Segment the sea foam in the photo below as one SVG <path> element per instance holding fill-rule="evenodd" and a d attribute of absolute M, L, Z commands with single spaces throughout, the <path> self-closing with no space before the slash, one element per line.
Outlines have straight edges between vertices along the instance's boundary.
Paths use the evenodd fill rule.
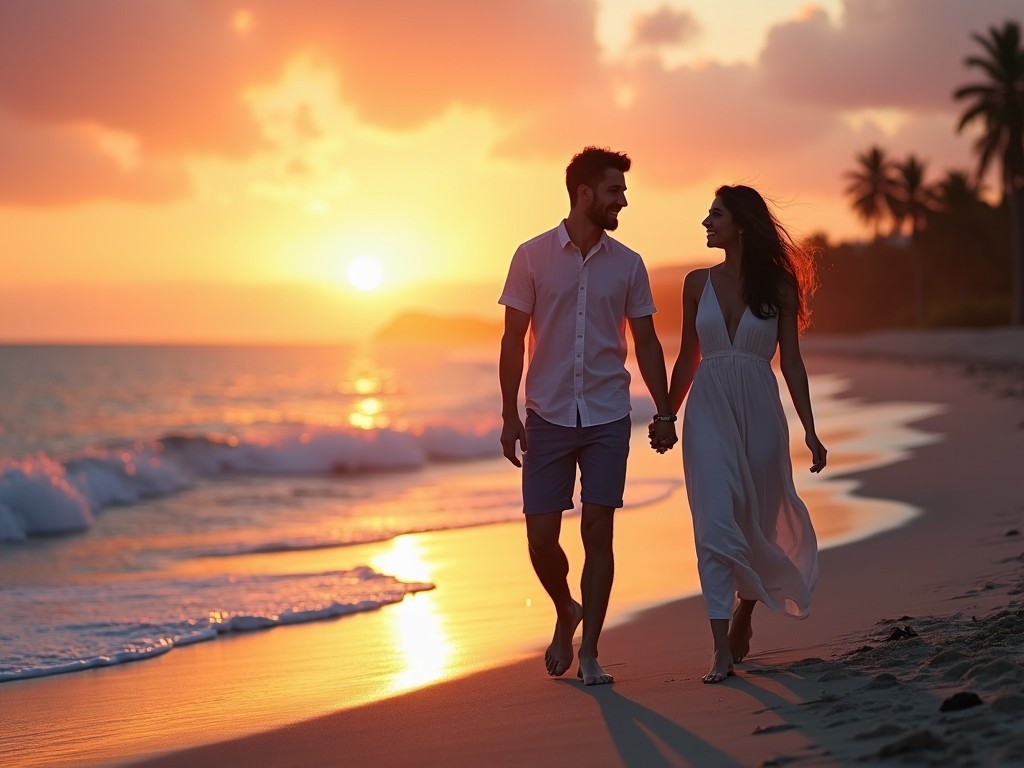
<path fill-rule="evenodd" d="M 373 610 L 402 600 L 408 594 L 434 588 L 432 584 L 403 582 L 364 566 L 347 570 L 302 574 L 220 575 L 169 580 L 149 578 L 90 584 L 16 586 L 0 589 L 0 615 L 4 615 L 7 628 L 0 633 L 0 682 L 44 676 L 153 658 L 180 646 L 211 640 L 221 635 L 333 618 Z M 107 609 L 116 604 L 116 613 Z"/>
<path fill-rule="evenodd" d="M 0 460 L 0 540 L 19 540 L 34 536 L 72 533 L 88 529 L 102 509 L 172 494 L 192 487 L 198 479 L 238 475 L 271 475 L 342 476 L 360 473 L 416 470 L 432 462 L 466 461 L 499 455 L 498 427 L 428 425 L 414 430 L 287 427 L 240 437 L 216 435 L 169 435 L 155 441 L 109 445 L 62 458 L 43 455 Z"/>

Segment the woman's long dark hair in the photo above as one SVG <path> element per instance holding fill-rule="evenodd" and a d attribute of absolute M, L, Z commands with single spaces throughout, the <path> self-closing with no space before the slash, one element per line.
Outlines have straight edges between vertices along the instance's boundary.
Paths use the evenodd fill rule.
<path fill-rule="evenodd" d="M 801 332 L 810 325 L 810 312 L 807 302 L 817 286 L 817 277 L 812 256 L 794 243 L 790 235 L 769 208 L 763 197 L 753 188 L 743 185 L 727 186 L 718 187 L 716 194 L 730 213 L 742 233 L 742 253 L 743 299 L 755 316 L 764 319 L 777 316 L 783 301 L 783 287 L 787 283 L 795 288 L 798 327 Z"/>

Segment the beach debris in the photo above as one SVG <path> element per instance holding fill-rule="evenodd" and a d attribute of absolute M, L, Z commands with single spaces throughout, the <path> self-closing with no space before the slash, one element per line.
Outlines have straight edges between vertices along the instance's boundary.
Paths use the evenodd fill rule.
<path fill-rule="evenodd" d="M 791 723 L 781 723 L 768 726 L 756 726 L 752 732 L 753 735 L 758 735 L 771 734 L 785 731 L 795 729 L 797 726 Z"/>
<path fill-rule="evenodd" d="M 884 640 L 886 642 L 896 641 L 908 638 L 917 637 L 918 633 L 909 625 L 905 625 L 901 627 L 897 625 L 891 629 L 888 635 Z"/>
<path fill-rule="evenodd" d="M 1006 537 L 1014 537 L 1020 535 L 1020 530 L 1015 528 L 1007 531 L 1005 534 Z"/>
<path fill-rule="evenodd" d="M 963 692 L 958 692 L 945 699 L 940 706 L 940 712 L 958 711 L 982 705 L 983 703 L 982 699 L 974 692 L 965 691 Z"/>
<path fill-rule="evenodd" d="M 948 749 L 948 745 L 940 738 L 929 730 L 918 730 L 907 734 L 881 747 L 877 753 L 878 758 L 885 758 L 923 751 L 940 751 Z"/>

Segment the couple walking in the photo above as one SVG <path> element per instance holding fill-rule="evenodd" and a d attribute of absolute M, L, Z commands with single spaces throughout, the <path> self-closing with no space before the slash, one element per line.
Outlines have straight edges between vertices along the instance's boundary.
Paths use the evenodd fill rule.
<path fill-rule="evenodd" d="M 555 632 L 544 658 L 548 675 L 562 675 L 573 665 L 573 637 L 582 622 L 577 674 L 587 686 L 614 681 L 598 661 L 598 645 L 614 577 L 613 511 L 622 505 L 631 427 L 625 329 L 629 325 L 638 367 L 657 409 L 648 430 L 652 448 L 662 454 L 677 443 L 676 415 L 685 400 L 683 448 L 685 483 L 693 520 L 699 575 L 713 638 L 714 655 L 704 683 L 723 682 L 749 650 L 755 603 L 798 617 L 806 617 L 817 572 L 817 542 L 808 514 L 794 488 L 787 426 L 771 361 L 778 347 L 781 368 L 812 455 L 812 473 L 825 468 L 826 450 L 816 435 L 799 335 L 808 318 L 805 298 L 813 276 L 797 248 L 756 191 L 746 186 L 719 187 L 704 224 L 708 247 L 725 251 L 722 264 L 688 273 L 683 285 L 681 346 L 670 380 L 652 318 L 655 308 L 647 272 L 641 257 L 606 233 L 617 228 L 620 211 L 627 206 L 625 175 L 631 164 L 627 155 L 589 146 L 574 157 L 565 172 L 571 212 L 558 226 L 518 246 L 499 302 L 506 307 L 499 368 L 503 423 L 501 441 L 505 457 L 522 471 L 523 508 L 531 563 L 556 610 Z M 572 508 L 577 469 L 580 476 L 582 510 L 581 531 L 585 554 L 579 603 L 567 583 L 568 561 L 559 543 L 562 512 Z M 526 372 L 524 424 L 517 404 L 529 331 L 529 364 Z"/>

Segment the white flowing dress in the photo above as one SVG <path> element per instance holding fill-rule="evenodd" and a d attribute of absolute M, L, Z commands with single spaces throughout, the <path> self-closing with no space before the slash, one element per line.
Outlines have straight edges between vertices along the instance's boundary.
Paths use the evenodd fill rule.
<path fill-rule="evenodd" d="M 699 574 L 709 619 L 730 619 L 734 597 L 760 601 L 773 610 L 801 618 L 809 613 L 811 593 L 818 575 L 817 541 L 806 507 L 796 493 L 792 475 L 788 427 L 771 361 L 777 346 L 778 318 L 760 319 L 745 308 L 732 341 L 709 273 L 697 309 L 696 328 L 702 355 L 685 405 L 683 431 L 683 458 L 685 483 L 693 520 Z"/>

